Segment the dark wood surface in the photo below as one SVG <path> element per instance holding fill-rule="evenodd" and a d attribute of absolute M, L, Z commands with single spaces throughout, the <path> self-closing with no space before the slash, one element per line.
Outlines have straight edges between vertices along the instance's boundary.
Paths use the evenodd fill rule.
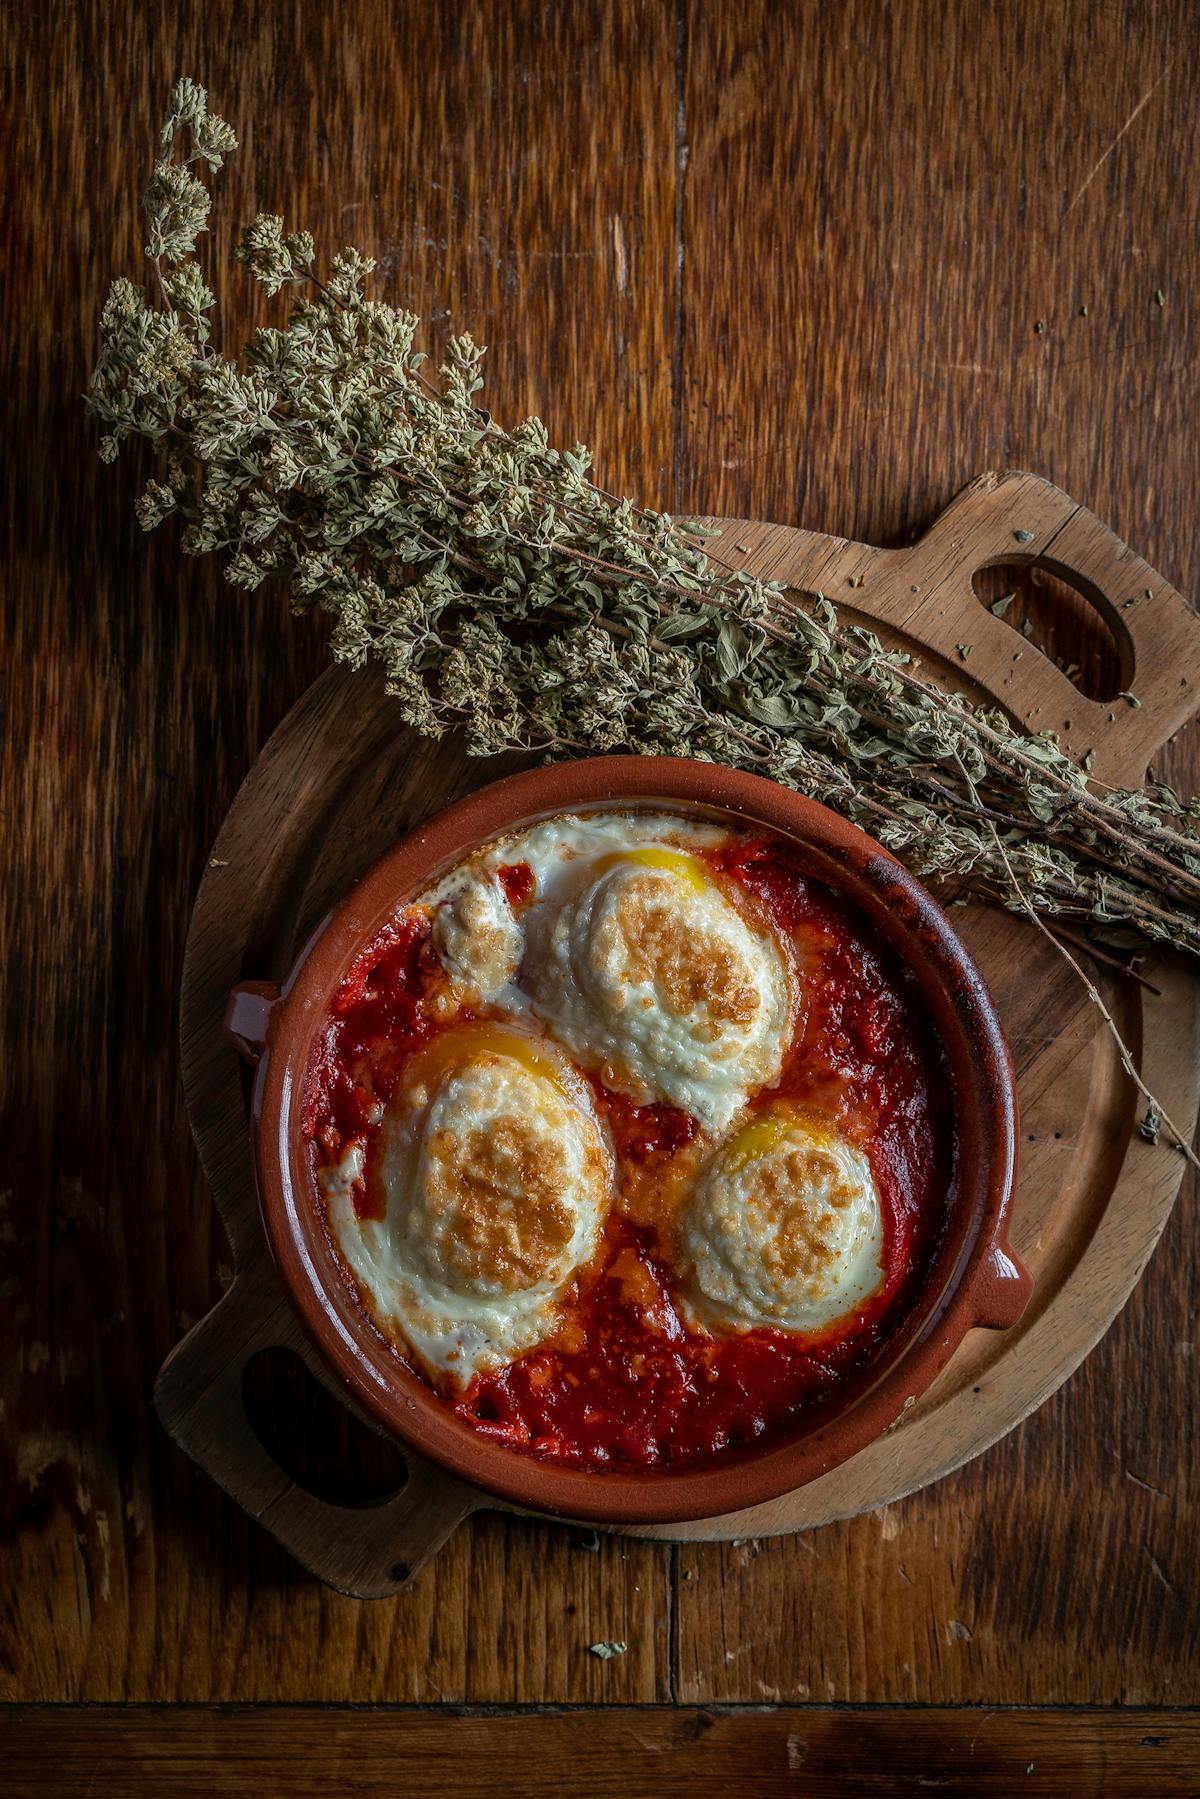
<path fill-rule="evenodd" d="M 393 1708 L 354 1713 L 311 1707 L 154 1707 L 85 1710 L 65 1736 L 56 1710 L 20 1707 L 11 1716 L 11 1774 L 23 1799 L 56 1799 L 78 1789 L 93 1799 L 123 1799 L 132 1790 L 151 1790 L 162 1799 L 192 1799 L 199 1792 L 291 1799 L 312 1793 L 314 1766 L 339 1774 L 346 1789 L 367 1799 L 494 1798 L 557 1799 L 565 1791 L 615 1799 L 646 1790 L 659 1799 L 779 1799 L 929 1790 L 980 1799 L 1079 1799 L 1114 1791 L 1126 1799 L 1194 1799 L 1200 1714 L 1142 1709 L 997 1711 L 934 1707 L 915 1714 L 867 1708 L 627 1708 L 509 1713 Z M 637 1767 L 652 1767 L 652 1782 L 635 1786 Z"/>
<path fill-rule="evenodd" d="M 888 1512 L 792 1540 L 670 1550 L 489 1517 L 460 1533 L 407 1597 L 372 1607 L 332 1596 L 307 1580 L 164 1440 L 148 1408 L 157 1363 L 228 1279 L 228 1258 L 189 1144 L 179 1088 L 174 1007 L 188 908 L 219 820 L 266 735 L 324 663 L 319 627 L 291 622 L 280 594 L 239 595 L 132 520 L 136 469 L 102 470 L 79 406 L 107 278 L 131 267 L 141 240 L 136 201 L 167 86 L 183 70 L 205 81 L 245 145 L 222 178 L 211 248 L 223 264 L 235 226 L 258 204 L 378 254 L 387 295 L 491 344 L 490 404 L 592 442 L 606 483 L 668 506 L 790 521 L 882 544 L 905 542 L 976 471 L 1009 463 L 1042 471 L 1099 514 L 1185 594 L 1200 590 L 1200 508 L 1196 503 L 1198 157 L 1194 144 L 1200 27 L 1192 5 L 680 4 L 179 5 L 163 13 L 122 0 L 5 9 L 0 248 L 6 273 L 2 833 L 3 1063 L 0 1697 L 34 1706 L 4 1720 L 26 1792 L 48 1792 L 47 1744 L 76 1772 L 107 1756 L 109 1791 L 270 1788 L 268 1756 L 291 1756 L 290 1791 L 321 1785 L 362 1742 L 380 1780 L 398 1756 L 448 1785 L 457 1758 L 478 1783 L 487 1741 L 517 1769 L 533 1756 L 584 1791 L 634 1790 L 633 1761 L 664 1773 L 663 1745 L 694 1741 L 730 1789 L 773 1792 L 812 1741 L 864 1782 L 866 1743 L 887 1777 L 967 1780 L 966 1744 L 1029 1745 L 1028 1763 L 1080 1770 L 1071 1791 L 1172 1790 L 1135 1766 L 1196 1785 L 1195 1720 L 1061 1709 L 1200 1705 L 1195 1195 L 1190 1182 L 1143 1282 L 1101 1348 L 1042 1411 L 978 1463 Z M 533 1714 L 469 1725 L 435 1709 L 379 1723 L 296 1715 L 88 1709 L 81 1701 L 800 1707 L 706 1731 L 690 1713 L 603 1713 L 556 1733 Z M 1032 594 L 1037 632 L 1100 668 L 1076 610 Z M 1159 771 L 1192 788 L 1197 739 L 1187 733 Z M 358 1450 L 333 1419 L 317 1445 L 328 1472 Z M 250 318 L 244 284 L 221 270 L 231 330 Z M 868 1725 L 805 1707 L 885 1706 Z M 602 1664 L 586 1645 L 615 1636 L 629 1653 Z"/>

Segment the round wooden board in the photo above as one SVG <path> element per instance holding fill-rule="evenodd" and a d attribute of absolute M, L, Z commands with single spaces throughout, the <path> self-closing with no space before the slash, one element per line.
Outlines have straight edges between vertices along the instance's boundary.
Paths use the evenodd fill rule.
<path fill-rule="evenodd" d="M 434 746 L 399 727 L 379 678 L 331 669 L 300 700 L 270 740 L 231 808 L 199 890 L 189 939 L 181 1012 L 184 1081 L 193 1131 L 238 1263 L 234 1290 L 165 1364 L 157 1395 L 160 1414 L 185 1447 L 320 1575 L 348 1592 L 394 1592 L 466 1512 L 498 1503 L 420 1463 L 393 1518 L 376 1506 L 357 1557 L 346 1545 L 353 1513 L 307 1502 L 276 1469 L 273 1478 L 241 1415 L 241 1359 L 267 1342 L 290 1345 L 331 1385 L 274 1284 L 257 1217 L 249 1152 L 245 1072 L 220 1032 L 227 996 L 238 979 L 280 980 L 310 931 L 348 886 L 395 838 L 461 794 L 522 764 L 517 756 L 470 761 L 454 738 Z M 1012 1227 L 1013 1246 L 1035 1276 L 1035 1296 L 1021 1325 L 1007 1332 L 972 1331 L 941 1376 L 883 1439 L 819 1480 L 763 1507 L 692 1523 L 637 1530 L 639 1535 L 678 1540 L 719 1539 L 801 1530 L 882 1506 L 938 1478 L 987 1448 L 1043 1401 L 1077 1366 L 1120 1310 L 1154 1247 L 1178 1190 L 1184 1165 L 1178 1152 L 1139 1138 L 1137 1096 L 1084 989 L 1045 938 L 1016 916 L 972 905 L 954 916 L 993 991 L 1012 1049 L 1021 1101 L 1021 1174 Z M 944 653 L 964 627 L 949 602 L 899 626 L 896 596 L 937 582 L 919 552 L 934 543 L 955 585 L 986 551 L 962 533 L 965 500 L 978 493 L 992 530 L 997 477 L 969 488 L 914 550 L 883 552 L 784 528 L 734 522 L 722 534 L 738 559 L 811 591 L 818 568 L 824 590 L 839 598 L 834 579 L 867 565 L 875 578 L 867 591 L 851 576 L 855 612 L 878 618 L 950 673 L 961 672 Z M 1156 994 L 1097 964 L 1091 969 L 1151 1088 L 1180 1125 L 1192 1127 L 1200 1098 L 1200 985 L 1179 959 L 1163 955 L 1143 965 Z M 1167 727 L 1130 712 L 1095 738 L 1110 767 L 1142 768 Z M 1013 709 L 1012 633 L 972 664 L 973 685 Z M 1171 680 L 1200 671 L 1195 619 L 1169 614 L 1178 634 Z M 1141 570 L 1168 606 L 1179 599 L 1104 532 L 1118 585 Z M 1041 490 L 1053 497 L 1058 531 L 1065 495 L 1020 476 L 1022 529 L 1030 528 Z M 958 555 L 945 559 L 945 520 L 959 509 Z M 1085 579 L 1103 595 L 1112 583 L 1098 554 Z"/>

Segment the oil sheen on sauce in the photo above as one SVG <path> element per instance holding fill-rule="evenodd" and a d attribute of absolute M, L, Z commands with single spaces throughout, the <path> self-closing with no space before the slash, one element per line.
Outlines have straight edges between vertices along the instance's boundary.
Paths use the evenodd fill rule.
<path fill-rule="evenodd" d="M 718 873 L 746 888 L 794 947 L 808 999 L 776 1085 L 750 1102 L 753 1109 L 781 1096 L 821 1111 L 869 1153 L 884 1219 L 883 1284 L 870 1301 L 817 1338 L 763 1328 L 713 1336 L 691 1326 L 675 1298 L 667 1232 L 659 1228 L 662 1203 L 694 1164 L 697 1125 L 669 1105 L 638 1106 L 592 1079 L 598 1109 L 607 1119 L 617 1155 L 617 1195 L 597 1258 L 577 1279 L 562 1308 L 563 1325 L 553 1338 L 444 1402 L 478 1431 L 518 1451 L 584 1470 L 684 1467 L 766 1444 L 827 1404 L 852 1379 L 863 1376 L 902 1321 L 943 1229 L 953 1172 L 948 1075 L 939 1045 L 926 1026 L 918 988 L 847 903 L 807 873 L 797 854 L 775 839 L 742 836 L 704 854 Z M 432 1003 L 443 981 L 427 915 L 414 910 L 386 929 L 344 981 L 308 1081 L 304 1125 L 318 1163 L 337 1162 L 351 1138 L 370 1140 L 406 1060 L 443 1026 Z M 533 892 L 529 868 L 516 863 L 499 871 L 509 901 L 519 907 Z M 378 1209 L 380 1187 L 368 1177 L 360 1207 Z"/>

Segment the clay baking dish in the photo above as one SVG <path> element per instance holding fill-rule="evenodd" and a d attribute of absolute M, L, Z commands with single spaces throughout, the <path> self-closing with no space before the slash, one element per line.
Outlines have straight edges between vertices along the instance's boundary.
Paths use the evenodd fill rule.
<path fill-rule="evenodd" d="M 1016 1101 L 1011 1063 L 996 1014 L 981 977 L 941 909 L 907 871 L 868 836 L 826 808 L 759 777 L 707 764 L 663 758 L 609 757 L 543 767 L 490 785 L 411 832 L 376 864 L 313 934 L 282 990 L 249 983 L 234 991 L 227 1016 L 227 1033 L 258 1062 L 252 1106 L 255 1160 L 264 1227 L 286 1291 L 321 1355 L 355 1402 L 395 1436 L 462 1478 L 520 1507 L 599 1522 L 661 1523 L 714 1516 L 765 1502 L 810 1481 L 873 1441 L 929 1385 L 971 1327 L 1005 1328 L 1018 1322 L 1031 1292 L 1031 1279 L 1009 1250 L 1006 1232 L 1016 1166 Z M 915 974 L 951 1067 L 959 1168 L 947 1231 L 913 1308 L 866 1375 L 846 1385 L 815 1419 L 769 1445 L 685 1470 L 581 1471 L 519 1454 L 476 1433 L 399 1362 L 359 1309 L 329 1238 L 298 1119 L 309 1056 L 343 976 L 396 908 L 482 843 L 556 812 L 602 807 L 650 809 L 657 804 L 734 824 L 760 825 L 801 844 L 816 873 L 859 908 Z"/>

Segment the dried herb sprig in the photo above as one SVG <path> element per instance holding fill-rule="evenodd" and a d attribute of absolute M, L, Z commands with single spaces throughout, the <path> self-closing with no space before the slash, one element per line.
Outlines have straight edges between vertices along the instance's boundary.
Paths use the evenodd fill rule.
<path fill-rule="evenodd" d="M 706 758 L 759 770 L 845 812 L 952 897 L 973 892 L 1020 911 L 1087 919 L 1094 930 L 1129 931 L 1200 953 L 1200 809 L 1158 785 L 1135 791 L 1100 789 L 1049 735 L 1022 736 L 1001 714 L 940 691 L 866 629 L 840 623 L 831 604 L 712 562 L 694 528 L 606 493 L 591 482 L 586 449 L 557 450 L 536 418 L 504 431 L 478 403 L 483 352 L 466 335 L 453 339 L 432 379 L 416 346 L 417 318 L 366 296 L 372 260 L 348 248 L 319 273 L 312 237 L 260 214 L 234 253 L 269 294 L 295 290 L 284 326 L 257 330 L 236 359 L 214 349 L 210 322 L 215 302 L 194 255 L 210 201 L 193 165 L 217 169 L 236 141 L 192 81 L 176 84 L 145 202 L 154 281 L 148 294 L 123 277 L 114 282 L 102 315 L 102 346 L 87 402 L 106 428 L 99 451 L 109 461 L 131 436 L 157 445 L 162 463 L 136 503 L 145 529 L 178 515 L 187 552 L 222 554 L 229 581 L 252 589 L 270 575 L 287 579 L 296 609 L 331 613 L 333 655 L 353 667 L 379 663 L 404 720 L 431 736 L 459 723 L 474 754 L 518 746 L 554 754 L 629 749 Z"/>

